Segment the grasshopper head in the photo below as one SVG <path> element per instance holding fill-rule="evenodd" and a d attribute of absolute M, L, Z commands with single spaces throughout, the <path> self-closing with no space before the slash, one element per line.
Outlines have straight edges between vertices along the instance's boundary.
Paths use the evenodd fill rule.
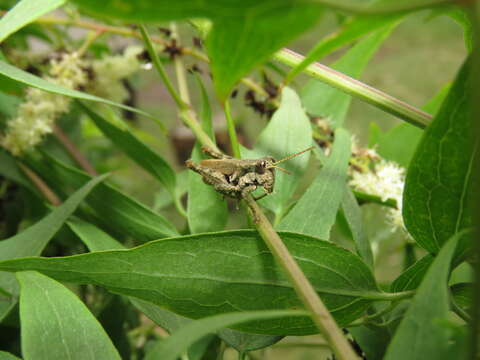
<path fill-rule="evenodd" d="M 275 163 L 275 159 L 272 157 L 266 157 L 259 159 L 255 166 L 255 172 L 259 174 L 263 174 L 268 170 L 273 168 L 273 164 Z"/>

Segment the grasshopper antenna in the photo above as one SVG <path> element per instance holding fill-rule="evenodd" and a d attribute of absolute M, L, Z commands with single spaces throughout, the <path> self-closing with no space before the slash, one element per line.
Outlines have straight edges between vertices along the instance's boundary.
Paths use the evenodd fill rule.
<path fill-rule="evenodd" d="M 276 165 L 283 162 L 300 155 L 306 152 L 310 151 L 314 149 L 314 147 L 313 146 L 304 150 L 286 157 L 278 161 L 275 162 L 270 166 L 280 169 L 282 168 L 276 167 Z M 286 169 L 281 169 L 284 170 Z"/>
<path fill-rule="evenodd" d="M 272 165 L 267 168 L 274 168 L 280 170 L 285 173 L 290 175 L 293 174 L 289 171 L 283 168 Z"/>

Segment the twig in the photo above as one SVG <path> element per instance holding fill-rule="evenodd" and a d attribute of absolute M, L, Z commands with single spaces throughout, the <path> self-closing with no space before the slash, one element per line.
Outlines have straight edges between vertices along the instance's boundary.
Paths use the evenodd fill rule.
<path fill-rule="evenodd" d="M 237 158 L 241 158 L 240 147 L 238 141 L 238 140 L 235 129 L 235 125 L 233 119 L 231 115 L 230 107 L 228 99 L 227 99 L 224 104 L 224 108 L 225 116 L 227 123 L 228 131 L 232 148 L 233 155 Z"/>
<path fill-rule="evenodd" d="M 98 174 L 97 172 L 84 155 L 80 152 L 76 146 L 63 131 L 58 125 L 54 125 L 53 132 L 55 136 L 68 153 L 78 164 L 82 168 L 89 174 L 93 176 L 97 176 Z"/>
<path fill-rule="evenodd" d="M 141 28 L 144 42 L 145 42 L 148 51 L 160 76 L 164 82 L 170 94 L 179 108 L 179 116 L 192 131 L 196 137 L 202 144 L 218 151 L 216 144 L 212 141 L 206 132 L 202 128 L 196 117 L 195 113 L 191 108 L 190 104 L 184 100 L 189 100 L 189 96 L 185 92 L 185 85 L 183 84 L 179 86 L 180 93 L 177 93 L 166 73 L 152 45 L 152 40 L 148 33 L 147 29 L 142 25 Z M 180 81 L 186 81 L 183 75 L 183 80 L 178 75 L 178 71 L 184 71 L 184 67 L 176 68 L 177 74 L 177 79 Z M 176 61 L 179 61 L 177 55 Z"/>
<path fill-rule="evenodd" d="M 311 313 L 312 319 L 323 335 L 337 357 L 341 360 L 347 360 L 358 359 L 358 357 L 347 340 L 324 304 L 284 244 L 281 239 L 259 207 L 255 200 L 249 195 L 244 199 L 252 212 L 257 229 L 278 263 L 282 266 L 300 299 L 306 307 Z"/>
<path fill-rule="evenodd" d="M 148 52 L 157 71 L 165 85 L 169 93 L 172 97 L 179 109 L 185 109 L 189 107 L 188 103 L 184 102 L 179 95 L 168 77 L 166 72 L 152 44 L 152 40 L 148 33 L 147 29 L 144 25 L 140 25 L 141 33 Z"/>
<path fill-rule="evenodd" d="M 18 161 L 17 164 L 30 180 L 36 187 L 40 192 L 52 205 L 57 206 L 61 205 L 61 200 L 39 176 L 24 164 Z"/>
<path fill-rule="evenodd" d="M 327 84 L 367 102 L 379 108 L 420 128 L 424 128 L 429 124 L 432 119 L 431 115 L 400 100 L 366 84 L 322 64 L 316 62 L 307 67 L 304 72 Z M 298 65 L 305 57 L 288 49 L 282 49 L 274 55 L 275 59 L 289 66 L 294 67 Z"/>

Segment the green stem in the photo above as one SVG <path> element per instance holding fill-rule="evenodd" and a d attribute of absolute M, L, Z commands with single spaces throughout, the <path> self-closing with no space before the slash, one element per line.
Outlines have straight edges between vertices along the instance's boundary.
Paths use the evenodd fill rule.
<path fill-rule="evenodd" d="M 244 199 L 251 210 L 258 231 L 276 260 L 286 273 L 296 292 L 302 302 L 311 313 L 312 319 L 328 343 L 339 360 L 348 360 L 359 359 L 354 351 L 324 304 L 303 272 L 286 247 L 283 242 L 259 207 L 255 200 L 249 195 Z"/>
<path fill-rule="evenodd" d="M 304 71 L 307 74 L 316 78 L 325 83 L 375 106 L 416 126 L 424 129 L 432 119 L 431 115 L 385 93 L 346 75 L 317 62 L 308 66 Z M 294 67 L 298 65 L 304 58 L 304 57 L 288 49 L 282 49 L 274 55 L 275 59 L 289 66 Z"/>
<path fill-rule="evenodd" d="M 178 108 L 184 110 L 190 107 L 182 100 L 180 96 L 175 89 L 173 85 L 168 77 L 164 68 L 154 48 L 150 37 L 145 26 L 140 24 L 140 29 L 143 39 L 152 62 L 170 94 L 178 107 Z"/>
<path fill-rule="evenodd" d="M 228 99 L 227 99 L 224 104 L 224 110 L 230 139 L 233 155 L 233 156 L 240 159 L 241 158 L 240 147 L 238 141 L 238 140 L 235 129 L 235 125 L 233 119 L 231 115 L 230 107 Z"/>

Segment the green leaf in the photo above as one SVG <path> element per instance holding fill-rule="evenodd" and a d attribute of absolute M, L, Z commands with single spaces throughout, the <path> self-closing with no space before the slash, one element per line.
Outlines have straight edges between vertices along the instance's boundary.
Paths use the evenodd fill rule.
<path fill-rule="evenodd" d="M 76 209 L 83 200 L 93 189 L 97 185 L 106 178 L 107 174 L 93 179 L 88 182 L 60 206 L 54 209 L 50 214 L 40 221 L 18 234 L 10 238 L 0 242 L 0 260 L 10 259 L 41 254 L 40 253 L 53 236 L 60 228 L 66 220 Z"/>
<path fill-rule="evenodd" d="M 102 132 L 107 137 L 120 149 L 139 165 L 153 176 L 174 196 L 176 182 L 175 173 L 168 163 L 164 159 L 131 133 L 131 131 L 126 124 L 121 128 L 106 120 L 86 106 L 79 102 L 81 108 L 91 119 Z"/>
<path fill-rule="evenodd" d="M 0 241 L 0 260 L 12 259 L 23 257 L 40 255 L 44 248 L 82 201 L 92 190 L 98 184 L 107 176 L 105 175 L 91 180 L 78 190 L 67 200 L 61 205 L 53 210 L 52 212 L 40 221 L 18 234 L 8 239 Z M 5 312 L 0 312 L 0 321 L 7 314 L 16 302 L 16 297 L 18 294 L 18 285 L 14 277 L 10 274 L 1 273 L 0 276 L 0 287 L 7 291 L 13 295 L 10 301 L 10 305 L 6 306 L 4 300 L 2 308 Z"/>
<path fill-rule="evenodd" d="M 337 212 L 344 195 L 346 187 L 347 173 L 347 169 L 350 156 L 350 135 L 346 130 L 339 128 L 335 133 L 335 141 L 333 146 L 332 153 L 327 159 L 324 166 L 320 171 L 316 178 L 293 208 L 282 221 L 279 226 L 279 230 L 284 230 L 293 231 L 314 236 L 323 239 L 329 239 L 330 232 L 331 228 L 335 222 Z"/>
<path fill-rule="evenodd" d="M 428 254 L 422 258 L 415 263 L 404 271 L 391 285 L 390 291 L 394 292 L 398 292 L 416 289 L 420 284 L 424 277 L 427 271 L 434 260 L 434 257 L 430 254 Z"/>
<path fill-rule="evenodd" d="M 268 347 L 276 343 L 281 340 L 283 336 L 264 335 L 247 333 L 236 330 L 227 329 L 218 330 L 217 334 L 221 339 L 234 348 L 240 353 L 244 353 Z"/>
<path fill-rule="evenodd" d="M 279 160 L 297 152 L 304 150 L 310 146 L 312 142 L 312 133 L 310 121 L 304 110 L 297 94 L 291 88 L 284 88 L 282 92 L 282 98 L 280 107 L 275 113 L 266 127 L 259 136 L 253 151 L 242 149 L 242 157 L 257 158 L 265 156 L 272 156 L 276 159 Z M 280 165 L 292 173 L 291 175 L 276 170 L 275 179 L 275 188 L 274 193 L 269 195 L 259 202 L 260 204 L 273 211 L 277 217 L 281 216 L 288 206 L 300 178 L 306 170 L 309 159 L 309 153 L 294 158 Z"/>
<path fill-rule="evenodd" d="M 17 277 L 21 285 L 20 302 L 20 310 L 22 345 L 22 353 L 25 360 L 76 359 L 120 359 L 119 355 L 102 327 L 84 304 L 73 293 L 57 282 L 37 272 L 18 272 Z"/>
<path fill-rule="evenodd" d="M 436 117 L 425 131 L 422 139 L 415 153 L 408 171 L 405 184 L 403 214 L 406 227 L 417 243 L 432 253 L 437 253 L 443 244 L 454 234 L 461 230 L 472 226 L 472 202 L 475 192 L 473 188 L 474 178 L 474 161 L 477 150 L 473 119 L 470 95 L 470 64 L 468 60 L 462 68 Z"/>
<path fill-rule="evenodd" d="M 376 149 L 379 155 L 388 160 L 396 162 L 404 168 L 408 168 L 417 146 L 421 139 L 424 130 L 405 122 L 402 122 L 384 134 L 378 129 L 377 139 L 376 143 L 377 145 Z M 422 108 L 425 111 L 431 114 L 436 114 L 445 98 L 450 88 L 450 85 L 445 86 L 426 103 Z"/>
<path fill-rule="evenodd" d="M 21 359 L 9 353 L 2 351 L 0 351 L 0 360 L 21 360 Z"/>
<path fill-rule="evenodd" d="M 53 93 L 83 100 L 93 101 L 117 107 L 134 112 L 153 119 L 159 121 L 151 115 L 141 110 L 134 108 L 99 97 L 75 90 L 58 85 L 43 79 L 9 64 L 3 61 L 0 61 L 0 74 L 8 78 L 29 86 L 41 89 L 42 90 Z M 164 124 L 159 123 L 160 126 L 164 127 Z"/>
<path fill-rule="evenodd" d="M 427 272 L 414 297 L 410 306 L 395 333 L 386 353 L 385 360 L 407 359 L 412 360 L 419 359 L 440 359 L 448 349 L 450 339 L 448 326 L 445 322 L 448 314 L 449 306 L 448 278 L 450 271 L 450 264 L 458 241 L 462 234 L 455 234 L 440 251 Z"/>
<path fill-rule="evenodd" d="M 429 17 L 431 19 L 441 15 L 446 15 L 452 18 L 458 24 L 463 27 L 464 33 L 464 40 L 466 49 L 471 52 L 473 45 L 474 40 L 473 39 L 474 34 L 472 20 L 467 8 L 455 4 L 439 7 L 433 9 Z"/>
<path fill-rule="evenodd" d="M 262 321 L 274 319 L 281 319 L 295 317 L 303 317 L 308 316 L 308 313 L 303 311 L 259 311 L 255 312 L 231 313 L 214 316 L 196 321 L 190 323 L 174 334 L 156 345 L 156 346 L 145 359 L 148 360 L 153 360 L 161 358 L 163 360 L 175 360 L 192 344 L 208 334 L 216 331 L 224 327 L 236 325 L 251 321 Z"/>
<path fill-rule="evenodd" d="M 91 224 L 77 218 L 73 218 L 67 223 L 70 227 L 80 238 L 90 251 L 100 251 L 116 249 L 125 249 L 125 246 L 114 239 L 97 227 Z M 156 305 L 133 297 L 128 297 L 128 299 L 138 310 L 142 312 L 153 321 L 170 333 L 192 320 L 183 317 L 164 309 L 163 309 Z M 189 356 L 189 360 L 194 357 Z"/>
<path fill-rule="evenodd" d="M 302 101 L 308 113 L 320 117 L 329 119 L 334 129 L 335 128 L 341 127 L 352 99 L 351 95 L 345 93 L 339 90 L 317 80 L 310 80 L 303 88 L 301 93 L 302 97 Z M 336 62 L 332 66 L 334 69 L 354 78 L 359 78 L 365 68 L 372 57 L 397 24 L 396 22 L 374 33 L 358 43 L 349 50 Z"/>
<path fill-rule="evenodd" d="M 347 185 L 341 205 L 341 208 L 344 214 L 347 223 L 352 234 L 352 237 L 354 241 L 356 250 L 359 255 L 365 262 L 368 265 L 373 269 L 373 263 L 374 263 L 371 245 L 364 229 L 361 211 L 360 207 L 351 189 Z"/>
<path fill-rule="evenodd" d="M 105 287 L 112 292 L 135 297 L 158 305 L 185 317 L 198 318 L 234 311 L 242 311 L 301 308 L 302 304 L 290 284 L 283 271 L 279 268 L 258 234 L 254 231 L 242 230 L 180 237 L 154 241 L 133 249 L 97 252 L 61 258 L 29 258 L 0 262 L 0 270 L 13 271 L 36 270 L 61 281 L 96 284 Z M 368 298 L 379 295 L 372 273 L 366 265 L 355 255 L 333 244 L 307 236 L 293 233 L 280 233 L 283 240 L 339 324 L 345 325 L 360 316 L 371 302 Z M 278 335 L 315 333 L 317 330 L 311 321 L 306 319 L 283 319 L 280 323 L 275 321 L 243 325 L 240 330 L 262 334 Z"/>
<path fill-rule="evenodd" d="M 91 251 L 99 251 L 125 248 L 124 246 L 105 232 L 94 225 L 88 222 L 82 220 L 74 217 L 68 221 L 67 220 L 67 224 L 70 228 L 81 240 L 87 247 Z"/>
<path fill-rule="evenodd" d="M 397 13 L 395 14 L 369 15 L 356 17 L 346 23 L 343 29 L 330 36 L 326 37 L 319 42 L 315 46 L 307 55 L 303 61 L 290 71 L 290 72 L 287 76 L 287 82 L 289 82 L 297 75 L 309 66 L 309 65 L 342 46 L 347 44 L 373 31 L 385 28 L 391 26 L 403 18 L 407 14 L 403 13 Z M 375 2 L 378 4 L 391 2 L 391 0 L 382 0 Z"/>
<path fill-rule="evenodd" d="M 33 1 L 29 0 L 20 0 L 13 8 L 8 11 L 6 15 L 1 18 L 0 23 L 0 43 L 10 35 L 26 25 L 32 22 L 42 15 L 59 7 L 65 3 L 65 0 L 37 0 Z"/>
<path fill-rule="evenodd" d="M 242 16 L 232 17 L 220 17 L 214 19 L 213 27 L 206 40 L 207 51 L 210 58 L 215 90 L 221 100 L 225 100 L 232 89 L 241 78 L 256 66 L 267 61 L 273 53 L 315 24 L 320 16 L 322 7 L 313 3 L 303 3 L 291 1 L 270 1 L 268 5 L 264 1 L 243 12 Z"/>
<path fill-rule="evenodd" d="M 470 313 L 474 304 L 474 293 L 475 289 L 474 287 L 475 283 L 458 283 L 451 286 L 450 290 L 454 300 L 457 305 L 466 312 Z"/>
<path fill-rule="evenodd" d="M 217 231 L 223 230 L 228 220 L 228 211 L 226 202 L 221 195 L 211 186 L 204 183 L 201 176 L 193 171 L 188 171 L 188 198 L 187 215 L 189 227 L 191 233 L 197 233 Z M 201 93 L 202 106 L 200 114 L 201 124 L 203 129 L 210 137 L 215 142 L 210 103 L 208 95 L 200 77 L 196 75 L 196 80 Z M 200 150 L 200 144 L 196 143 L 192 152 L 191 158 L 195 163 L 207 158 Z"/>
<path fill-rule="evenodd" d="M 153 211 L 109 185 L 103 183 L 93 191 L 87 198 L 87 202 L 95 211 L 100 221 L 108 228 L 112 228 L 120 232 L 130 235 L 139 241 L 146 241 L 167 236 L 174 236 L 179 234 L 172 224 L 162 216 L 153 212 Z M 29 165 L 36 170 L 36 172 L 43 175 L 45 180 L 54 188 L 67 190 L 72 187 L 79 187 L 89 180 L 90 176 L 74 168 L 68 166 L 49 156 L 45 155 L 47 160 L 37 160 L 29 159 Z"/>

